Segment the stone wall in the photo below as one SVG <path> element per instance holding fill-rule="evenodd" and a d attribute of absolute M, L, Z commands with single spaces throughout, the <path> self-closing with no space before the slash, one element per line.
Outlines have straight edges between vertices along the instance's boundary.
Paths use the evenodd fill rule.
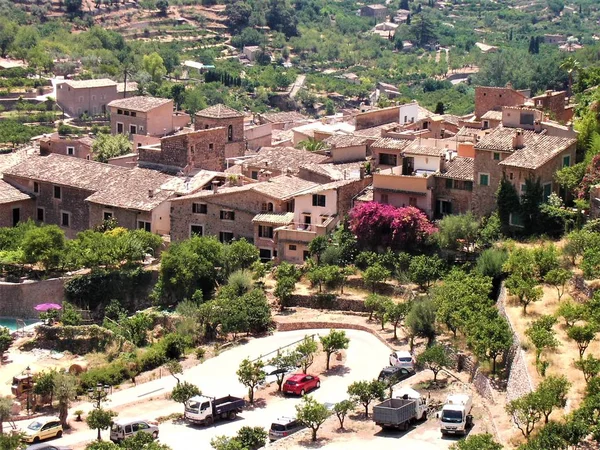
<path fill-rule="evenodd" d="M 399 122 L 399 116 L 400 106 L 394 106 L 358 114 L 355 119 L 355 124 L 356 130 L 360 130 L 373 127 L 384 124 Z"/>
<path fill-rule="evenodd" d="M 500 110 L 502 106 L 516 106 L 524 103 L 525 96 L 508 86 L 506 88 L 477 86 L 475 89 L 475 114 L 478 119 L 490 110 Z"/>
<path fill-rule="evenodd" d="M 437 209 L 436 204 L 437 200 L 447 200 L 451 202 L 452 214 L 463 214 L 471 210 L 471 206 L 473 195 L 473 190 L 457 189 L 450 189 L 446 187 L 447 178 L 435 177 L 434 197 L 435 201 L 433 207 L 435 212 Z M 462 180 L 458 182 L 465 184 Z"/>
<path fill-rule="evenodd" d="M 472 207 L 475 214 L 479 216 L 483 216 L 491 214 L 497 207 L 496 202 L 496 193 L 502 177 L 502 169 L 498 164 L 500 161 L 493 159 L 493 153 L 500 153 L 500 160 L 506 159 L 511 154 L 507 152 L 495 152 L 484 150 L 476 150 L 474 162 L 474 176 L 472 200 Z M 480 185 L 480 173 L 488 174 L 488 185 L 484 186 Z"/>
<path fill-rule="evenodd" d="M 0 317 L 36 318 L 39 317 L 39 312 L 35 311 L 34 307 L 41 303 L 53 303 L 62 304 L 64 297 L 64 278 L 56 278 L 40 281 L 26 281 L 22 283 L 12 283 L 0 282 Z"/>
<path fill-rule="evenodd" d="M 367 312 L 363 300 L 355 299 L 339 298 L 335 294 L 309 295 L 294 294 L 286 304 L 286 306 L 293 307 L 302 307 L 306 308 L 330 310 L 341 311 Z"/>
<path fill-rule="evenodd" d="M 509 376 L 506 388 L 506 393 L 507 401 L 511 401 L 520 397 L 534 390 L 534 386 L 529 374 L 524 352 L 521 347 L 521 343 L 519 337 L 514 328 L 509 316 L 506 312 L 505 308 L 506 290 L 503 283 L 498 297 L 497 304 L 499 312 L 508 322 L 511 328 L 513 336 L 513 344 L 506 356 L 505 361 L 506 368 L 509 372 Z"/>

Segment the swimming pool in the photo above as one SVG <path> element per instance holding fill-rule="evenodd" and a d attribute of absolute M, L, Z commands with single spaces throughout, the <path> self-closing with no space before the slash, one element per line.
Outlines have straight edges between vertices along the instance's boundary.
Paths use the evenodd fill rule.
<path fill-rule="evenodd" d="M 11 331 L 16 331 L 17 329 L 17 320 L 16 318 L 4 317 L 0 317 L 0 327 L 5 327 L 9 329 Z M 25 325 L 31 325 L 41 321 L 38 319 L 23 319 L 23 322 L 25 322 Z"/>

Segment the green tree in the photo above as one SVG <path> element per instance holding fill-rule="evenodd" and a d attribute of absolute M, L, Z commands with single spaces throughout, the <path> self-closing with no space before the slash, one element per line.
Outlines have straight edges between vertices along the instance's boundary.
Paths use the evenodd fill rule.
<path fill-rule="evenodd" d="M 200 389 L 195 385 L 188 382 L 184 381 L 180 383 L 178 379 L 177 385 L 173 389 L 171 393 L 171 399 L 178 403 L 182 403 L 185 409 L 185 404 L 193 397 L 201 394 Z"/>
<path fill-rule="evenodd" d="M 328 265 L 317 265 L 308 272 L 307 276 L 313 286 L 318 285 L 320 294 L 322 291 L 322 286 L 325 285 L 326 287 L 335 285 L 339 283 L 341 276 L 340 269 L 338 266 Z"/>
<path fill-rule="evenodd" d="M 324 404 L 319 403 L 310 396 L 305 396 L 302 400 L 301 404 L 296 406 L 297 420 L 307 427 L 311 429 L 312 433 L 312 441 L 317 441 L 317 432 L 321 426 L 329 416 L 330 412 Z"/>
<path fill-rule="evenodd" d="M 511 295 L 517 296 L 519 302 L 523 307 L 523 314 L 527 315 L 527 307 L 530 303 L 538 301 L 543 297 L 543 290 L 538 286 L 536 281 L 531 274 L 527 275 L 523 275 L 519 273 L 513 273 L 506 280 L 505 285 Z"/>
<path fill-rule="evenodd" d="M 466 214 L 452 215 L 445 215 L 438 225 L 438 232 L 436 235 L 437 240 L 441 248 L 453 250 L 461 250 L 466 249 L 466 251 L 471 252 L 479 234 L 479 222 L 471 212 Z"/>
<path fill-rule="evenodd" d="M 379 399 L 383 399 L 385 395 L 385 384 L 376 380 L 371 381 L 360 381 L 354 382 L 348 386 L 348 390 L 347 391 L 352 400 L 363 405 L 365 409 L 365 417 L 369 418 L 369 404 L 374 400 Z"/>
<path fill-rule="evenodd" d="M 575 325 L 571 327 L 567 330 L 567 336 L 571 339 L 575 341 L 578 347 L 580 360 L 584 354 L 592 340 L 594 340 L 597 332 L 597 326 L 592 324 L 586 324 L 584 325 Z"/>
<path fill-rule="evenodd" d="M 320 265 L 321 260 L 321 256 L 328 246 L 328 240 L 327 236 L 317 236 L 309 243 L 308 248 L 310 255 L 316 257 L 317 265 Z"/>
<path fill-rule="evenodd" d="M 16 23 L 5 17 L 1 17 L 0 20 L 0 56 L 5 57 L 15 38 L 18 28 Z"/>
<path fill-rule="evenodd" d="M 63 427 L 66 428 L 67 424 L 68 411 L 72 401 L 75 399 L 77 392 L 77 379 L 72 375 L 64 373 L 55 373 L 53 379 L 53 392 L 54 396 L 58 402 L 59 418 Z"/>
<path fill-rule="evenodd" d="M 159 11 L 160 15 L 165 16 L 167 16 L 169 4 L 168 0 L 157 0 L 155 6 Z"/>
<path fill-rule="evenodd" d="M 130 153 L 132 149 L 132 145 L 127 136 L 123 134 L 117 134 L 113 135 L 107 134 L 99 134 L 93 142 L 92 149 L 94 160 L 106 163 L 109 159 Z"/>
<path fill-rule="evenodd" d="M 156 83 L 160 83 L 163 77 L 167 74 L 167 70 L 164 65 L 164 62 L 162 58 L 156 51 L 148 55 L 144 55 L 143 60 L 143 69 L 151 76 L 152 80 Z"/>
<path fill-rule="evenodd" d="M 82 2 L 82 0 L 64 0 L 64 3 L 67 13 L 73 14 L 77 14 L 81 12 Z"/>
<path fill-rule="evenodd" d="M 431 299 L 427 298 L 426 299 L 414 301 L 405 321 L 406 326 L 409 331 L 411 351 L 414 343 L 414 337 L 421 337 L 427 339 L 427 345 L 430 346 L 436 335 L 435 321 L 436 313 L 435 305 Z"/>
<path fill-rule="evenodd" d="M 261 427 L 257 427 L 243 426 L 238 431 L 236 437 L 241 443 L 244 448 L 250 450 L 256 450 L 265 446 L 267 441 L 268 435 L 265 429 Z"/>
<path fill-rule="evenodd" d="M 344 431 L 344 422 L 346 417 L 348 413 L 354 410 L 357 404 L 351 400 L 347 399 L 336 403 L 333 408 L 333 410 L 340 423 L 340 429 Z"/>
<path fill-rule="evenodd" d="M 289 370 L 296 367 L 298 362 L 299 355 L 295 352 L 279 352 L 276 356 L 269 361 L 269 364 L 274 366 L 278 369 L 283 370 Z M 282 389 L 282 385 L 286 374 L 282 372 L 276 374 L 276 381 L 278 388 L 279 393 Z"/>
<path fill-rule="evenodd" d="M 422 12 L 413 20 L 410 26 L 411 31 L 414 36 L 416 41 L 420 47 L 423 47 L 434 41 L 436 37 L 434 25 L 430 18 Z"/>
<path fill-rule="evenodd" d="M 502 450 L 503 446 L 495 441 L 493 436 L 487 432 L 483 434 L 478 434 L 469 436 L 465 439 L 460 440 L 450 446 L 450 450 Z"/>
<path fill-rule="evenodd" d="M 249 270 L 255 262 L 259 260 L 259 251 L 257 247 L 250 243 L 245 238 L 241 238 L 224 246 L 224 253 L 223 255 L 225 271 L 227 275 L 228 275 L 238 270 Z"/>
<path fill-rule="evenodd" d="M 474 317 L 468 333 L 467 340 L 474 352 L 481 358 L 492 359 L 492 374 L 496 373 L 497 358 L 509 350 L 513 342 L 513 335 L 508 322 L 497 314 L 496 310 L 492 310 L 495 312 L 490 317 L 484 313 L 478 317 Z"/>
<path fill-rule="evenodd" d="M 577 321 L 581 320 L 585 317 L 586 311 L 585 305 L 578 304 L 570 300 L 561 303 L 559 307 L 556 312 L 556 316 L 563 318 L 565 322 L 565 326 L 568 328 L 572 327 Z"/>
<path fill-rule="evenodd" d="M 320 336 L 320 339 L 323 350 L 326 354 L 326 370 L 330 370 L 330 359 L 332 354 L 343 349 L 347 349 L 350 341 L 346 335 L 345 331 L 341 330 L 337 330 L 331 329 L 329 333 L 324 336 Z"/>
<path fill-rule="evenodd" d="M 556 318 L 549 316 L 541 316 L 540 318 L 532 322 L 529 328 L 525 332 L 526 336 L 529 338 L 536 349 L 536 364 L 539 364 L 541 356 L 544 350 L 557 348 L 560 344 L 555 335 L 553 328 L 553 326 L 556 322 Z"/>
<path fill-rule="evenodd" d="M 582 371 L 584 378 L 587 384 L 593 377 L 599 376 L 597 375 L 600 374 L 600 359 L 595 358 L 593 355 L 589 355 L 585 358 L 581 358 L 575 362 L 575 366 Z"/>
<path fill-rule="evenodd" d="M 568 270 L 560 268 L 550 270 L 545 276 L 544 280 L 546 283 L 556 288 L 559 302 L 563 296 L 567 282 L 571 279 L 572 273 Z"/>
<path fill-rule="evenodd" d="M 400 324 L 406 317 L 409 311 L 411 306 L 411 302 L 392 302 L 387 305 L 386 314 L 388 318 L 393 325 L 394 329 L 394 339 L 397 339 L 397 329 Z"/>
<path fill-rule="evenodd" d="M 235 437 L 219 436 L 214 437 L 216 438 L 211 439 L 210 443 L 212 447 L 216 450 L 245 450 L 245 449 L 241 442 Z"/>
<path fill-rule="evenodd" d="M 525 438 L 528 438 L 534 429 L 536 424 L 540 421 L 542 414 L 537 404 L 538 399 L 535 392 L 532 392 L 512 401 L 507 404 L 506 409 L 507 413 L 511 416 L 514 423 L 521 432 Z"/>
<path fill-rule="evenodd" d="M 239 382 L 248 388 L 249 403 L 254 404 L 254 398 L 255 390 L 265 379 L 265 374 L 263 370 L 264 364 L 261 359 L 254 362 L 252 362 L 247 358 L 242 361 L 236 374 L 237 374 Z"/>
<path fill-rule="evenodd" d="M 378 284 L 384 282 L 391 276 L 391 272 L 387 269 L 378 263 L 376 263 L 366 269 L 363 273 L 363 278 L 364 282 L 370 285 L 374 294 Z"/>
<path fill-rule="evenodd" d="M 560 69 L 565 71 L 568 75 L 568 94 L 569 98 L 572 94 L 573 75 L 581 69 L 581 64 L 576 59 L 572 57 L 567 57 L 560 65 Z"/>
<path fill-rule="evenodd" d="M 0 361 L 3 361 L 4 353 L 6 353 L 12 344 L 13 339 L 8 328 L 4 327 L 0 327 Z"/>
<path fill-rule="evenodd" d="M 315 356 L 318 350 L 318 344 L 314 339 L 309 336 L 305 336 L 302 342 L 296 346 L 295 351 L 297 355 L 298 361 L 302 369 L 303 373 L 307 373 L 308 368 L 313 364 Z"/>
<path fill-rule="evenodd" d="M 13 48 L 13 52 L 17 58 L 24 60 L 30 50 L 38 45 L 40 38 L 39 32 L 35 27 L 31 26 L 22 26 L 19 27 L 14 40 L 12 48 Z"/>
<path fill-rule="evenodd" d="M 0 434 L 0 448 L 3 450 L 19 450 L 23 449 L 23 433 L 19 432 L 12 431 L 11 433 L 7 434 Z"/>
<path fill-rule="evenodd" d="M 541 381 L 535 392 L 536 401 L 536 405 L 544 418 L 544 422 L 547 424 L 549 422 L 549 418 L 554 408 L 565 408 L 567 397 L 571 384 L 564 376 L 550 376 Z"/>
<path fill-rule="evenodd" d="M 35 375 L 34 380 L 34 388 L 33 390 L 34 394 L 38 395 L 44 398 L 50 397 L 49 399 L 49 403 L 52 404 L 52 400 L 54 388 L 56 372 L 57 371 L 51 370 L 49 371 L 43 371 Z"/>
<path fill-rule="evenodd" d="M 65 236 L 63 231 L 57 225 L 45 225 L 43 226 L 29 229 L 26 233 L 21 244 L 24 254 L 26 262 L 33 263 L 40 263 L 46 271 L 58 267 L 64 254 L 65 244 Z"/>
<path fill-rule="evenodd" d="M 86 418 L 86 422 L 89 428 L 97 430 L 97 441 L 103 440 L 101 438 L 101 430 L 104 430 L 110 428 L 114 417 L 118 415 L 115 412 L 101 408 L 98 408 L 91 411 Z"/>
<path fill-rule="evenodd" d="M 9 396 L 4 397 L 0 397 L 0 435 L 4 435 L 3 428 L 3 422 L 10 420 L 13 403 L 13 399 Z M 0 448 L 4 448 L 1 446 L 0 444 Z"/>
<path fill-rule="evenodd" d="M 432 371 L 434 375 L 433 383 L 437 383 L 437 374 L 443 369 L 452 366 L 452 360 L 448 357 L 445 347 L 439 344 L 437 344 L 427 348 L 427 349 L 417 357 L 418 364 Z"/>
<path fill-rule="evenodd" d="M 409 267 L 409 274 L 410 280 L 418 285 L 423 290 L 427 290 L 432 282 L 441 277 L 443 269 L 443 261 L 437 256 L 418 255 L 411 259 Z"/>

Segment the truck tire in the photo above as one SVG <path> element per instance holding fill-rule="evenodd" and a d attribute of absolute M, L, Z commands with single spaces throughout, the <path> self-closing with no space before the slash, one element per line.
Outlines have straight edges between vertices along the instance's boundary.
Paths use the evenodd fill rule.
<path fill-rule="evenodd" d="M 212 416 L 208 416 L 205 420 L 205 424 L 208 426 L 211 426 L 212 425 L 214 421 Z"/>
<path fill-rule="evenodd" d="M 228 414 L 228 420 L 235 420 L 237 416 L 237 412 L 235 411 L 230 411 Z"/>

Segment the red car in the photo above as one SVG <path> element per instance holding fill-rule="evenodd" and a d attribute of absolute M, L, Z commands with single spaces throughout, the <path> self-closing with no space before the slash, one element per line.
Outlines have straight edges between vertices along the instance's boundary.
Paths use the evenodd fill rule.
<path fill-rule="evenodd" d="M 283 392 L 287 394 L 293 394 L 302 396 L 309 391 L 320 387 L 320 380 L 318 376 L 314 376 L 306 374 L 295 374 L 290 376 L 283 386 Z"/>

